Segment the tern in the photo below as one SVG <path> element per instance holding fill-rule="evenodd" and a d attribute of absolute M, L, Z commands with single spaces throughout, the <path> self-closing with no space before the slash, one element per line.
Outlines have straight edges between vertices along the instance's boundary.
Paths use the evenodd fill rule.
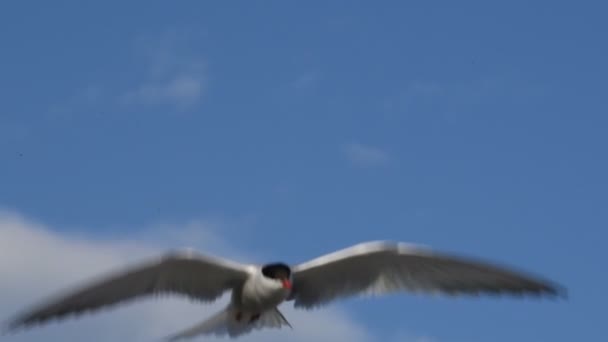
<path fill-rule="evenodd" d="M 293 301 L 295 308 L 311 309 L 323 306 L 334 300 L 365 294 L 387 294 L 401 291 L 455 295 L 501 294 L 562 296 L 565 291 L 555 283 L 493 264 L 436 252 L 426 247 L 410 244 L 385 241 L 373 241 L 355 245 L 294 266 L 279 262 L 258 265 L 240 263 L 187 250 L 170 253 L 160 258 L 103 278 L 80 289 L 59 297 L 24 313 L 8 323 L 7 331 L 25 328 L 57 319 L 92 311 L 145 296 L 168 294 L 183 295 L 199 301 L 212 302 L 230 290 L 232 298 L 226 308 L 195 326 L 169 337 L 169 342 L 205 334 L 223 335 L 234 338 L 258 329 L 292 327 L 278 307 L 282 302 Z"/>

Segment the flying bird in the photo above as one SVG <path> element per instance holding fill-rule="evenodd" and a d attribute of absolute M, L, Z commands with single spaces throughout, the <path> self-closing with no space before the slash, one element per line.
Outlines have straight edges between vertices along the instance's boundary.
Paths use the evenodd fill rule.
<path fill-rule="evenodd" d="M 435 252 L 425 247 L 410 244 L 382 241 L 374 241 L 355 245 L 294 266 L 279 262 L 260 265 L 239 263 L 221 258 L 199 254 L 189 250 L 171 253 L 161 258 L 101 279 L 78 290 L 59 297 L 24 313 L 8 323 L 7 330 L 11 331 L 94 310 L 150 295 L 175 294 L 206 302 L 214 301 L 227 291 L 231 291 L 231 299 L 226 308 L 200 323 L 167 339 L 173 341 L 208 334 L 236 337 L 256 329 L 292 327 L 277 307 L 284 302 L 293 301 L 295 308 L 311 309 L 323 306 L 334 300 L 362 294 L 384 294 L 402 291 L 456 295 L 498 294 L 559 296 L 564 294 L 563 289 L 551 282 L 491 264 Z"/>

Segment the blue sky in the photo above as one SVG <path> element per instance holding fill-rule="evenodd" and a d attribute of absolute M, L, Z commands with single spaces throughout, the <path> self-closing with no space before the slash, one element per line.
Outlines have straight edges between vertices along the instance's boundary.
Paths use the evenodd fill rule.
<path fill-rule="evenodd" d="M 555 279 L 570 290 L 568 301 L 430 298 L 401 295 L 372 300 L 358 299 L 334 304 L 372 337 L 382 339 L 404 334 L 434 341 L 601 341 L 606 335 L 602 317 L 608 278 L 605 273 L 608 181 L 606 78 L 606 6 L 603 2 L 517 1 L 502 4 L 483 2 L 372 2 L 354 1 L 310 2 L 280 1 L 209 4 L 195 1 L 165 2 L 102 2 L 57 1 L 41 3 L 12 2 L 0 4 L 0 207 L 5 211 L 40 223 L 59 236 L 79 236 L 91 240 L 138 240 L 152 226 L 170 230 L 192 220 L 209 223 L 216 239 L 245 254 L 295 263 L 363 240 L 384 239 L 422 243 L 436 248 L 511 265 Z"/>

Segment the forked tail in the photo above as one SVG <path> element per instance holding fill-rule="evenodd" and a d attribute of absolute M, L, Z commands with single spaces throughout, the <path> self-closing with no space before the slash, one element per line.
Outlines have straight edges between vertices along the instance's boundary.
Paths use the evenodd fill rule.
<path fill-rule="evenodd" d="M 219 335 L 217 336 L 227 335 L 230 337 L 236 337 L 258 329 L 269 328 L 274 328 L 279 329 L 285 326 L 292 327 L 280 311 L 276 308 L 263 312 L 258 319 L 252 320 L 250 315 L 239 314 L 233 308 L 229 307 L 214 315 L 208 319 L 188 329 L 168 338 L 167 341 L 174 341 L 191 338 L 200 335 Z"/>

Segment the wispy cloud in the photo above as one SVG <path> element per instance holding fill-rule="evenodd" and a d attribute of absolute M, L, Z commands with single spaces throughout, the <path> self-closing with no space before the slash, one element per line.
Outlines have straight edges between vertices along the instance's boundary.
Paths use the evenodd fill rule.
<path fill-rule="evenodd" d="M 465 106 L 495 103 L 497 99 L 510 98 L 524 99 L 538 97 L 547 91 L 547 85 L 531 82 L 527 77 L 516 70 L 511 70 L 506 73 L 491 74 L 480 78 L 457 80 L 412 80 L 384 98 L 381 104 L 384 109 L 395 111 L 409 111 L 413 113 L 419 112 L 419 106 L 447 106 L 453 109 L 459 106 Z"/>
<path fill-rule="evenodd" d="M 345 146 L 344 151 L 347 157 L 353 164 L 361 166 L 374 166 L 383 165 L 389 162 L 390 156 L 388 152 L 380 148 L 375 147 L 358 143 L 352 143 Z"/>
<path fill-rule="evenodd" d="M 311 88 L 321 80 L 321 76 L 320 72 L 315 70 L 311 70 L 301 74 L 293 81 L 292 86 L 297 89 L 304 89 Z"/>
<path fill-rule="evenodd" d="M 50 115 L 54 117 L 68 117 L 76 113 L 98 113 L 100 108 L 111 107 L 114 111 L 120 105 L 149 107 L 163 105 L 181 111 L 195 108 L 202 102 L 207 86 L 207 77 L 206 61 L 200 48 L 201 35 L 197 31 L 189 30 L 169 30 L 163 33 L 139 38 L 134 40 L 133 63 L 124 62 L 118 69 L 113 71 L 115 75 L 122 74 L 127 81 L 117 82 L 111 71 L 108 78 L 86 86 L 81 86 L 70 96 L 60 102 L 50 106 Z"/>
<path fill-rule="evenodd" d="M 200 102 L 204 94 L 206 82 L 206 76 L 205 60 L 199 51 L 192 51 L 188 45 L 199 45 L 200 36 L 191 31 L 179 30 L 170 30 L 155 39 L 145 39 L 140 42 L 143 62 L 147 64 L 145 74 L 140 82 L 124 93 L 123 97 L 124 103 L 149 105 L 166 104 L 173 105 L 180 109 L 186 109 L 192 107 Z"/>
<path fill-rule="evenodd" d="M 163 104 L 172 104 L 181 109 L 189 108 L 196 104 L 201 100 L 204 88 L 202 77 L 198 77 L 187 75 L 178 75 L 166 81 L 152 81 L 141 84 L 136 89 L 128 91 L 124 97 L 125 102 L 131 104 L 135 103 L 148 105 Z"/>

